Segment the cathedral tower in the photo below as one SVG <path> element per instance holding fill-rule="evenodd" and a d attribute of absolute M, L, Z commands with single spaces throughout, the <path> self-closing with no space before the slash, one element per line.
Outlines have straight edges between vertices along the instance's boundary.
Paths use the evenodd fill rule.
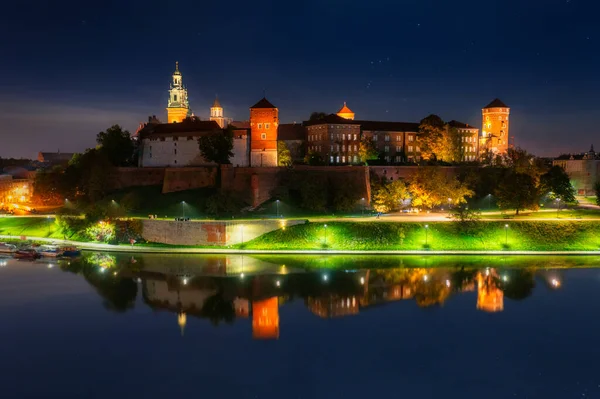
<path fill-rule="evenodd" d="M 178 62 L 176 62 L 176 69 L 172 76 L 172 83 L 170 84 L 169 97 L 167 109 L 168 117 L 168 123 L 175 123 L 183 121 L 187 117 L 189 116 L 189 105 L 187 93 L 187 89 L 182 85 L 182 76 L 178 68 Z"/>
<path fill-rule="evenodd" d="M 354 120 L 355 116 L 355 114 L 352 110 L 347 107 L 346 102 L 344 102 L 344 104 L 342 108 L 337 112 L 337 116 L 338 116 L 345 119 Z"/>
<path fill-rule="evenodd" d="M 277 134 L 279 121 L 278 116 L 278 109 L 265 98 L 264 98 L 250 108 L 251 146 L 251 167 L 276 167 L 278 164 L 277 149 Z"/>
<path fill-rule="evenodd" d="M 225 121 L 223 112 L 223 108 L 220 103 L 218 99 L 218 97 L 216 97 L 212 106 L 210 109 L 210 120 L 212 121 L 216 121 L 222 129 L 226 127 L 225 125 Z"/>
<path fill-rule="evenodd" d="M 482 109 L 482 134 L 480 146 L 481 151 L 486 151 L 496 154 L 506 154 L 508 149 L 511 145 L 509 142 L 509 118 L 510 108 L 499 99 L 496 99 Z"/>

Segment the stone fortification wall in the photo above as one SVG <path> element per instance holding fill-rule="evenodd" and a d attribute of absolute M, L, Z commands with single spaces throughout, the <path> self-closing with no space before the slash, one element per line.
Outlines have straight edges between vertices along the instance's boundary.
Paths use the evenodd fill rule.
<path fill-rule="evenodd" d="M 116 168 L 109 181 L 111 182 L 111 189 L 115 190 L 139 186 L 151 186 L 162 185 L 165 177 L 165 168 L 146 168 L 123 167 L 119 168 Z"/>
<path fill-rule="evenodd" d="M 176 245 L 211 246 L 227 246 L 249 241 L 261 235 L 281 228 L 283 223 L 287 226 L 306 223 L 303 221 L 289 221 L 271 220 L 249 221 L 193 221 L 181 222 L 175 221 L 153 220 L 143 220 L 142 236 L 146 241 Z"/>
<path fill-rule="evenodd" d="M 208 166 L 205 167 L 166 168 L 164 177 L 162 193 L 166 193 L 206 187 L 213 187 L 216 185 L 217 175 L 217 166 Z"/>

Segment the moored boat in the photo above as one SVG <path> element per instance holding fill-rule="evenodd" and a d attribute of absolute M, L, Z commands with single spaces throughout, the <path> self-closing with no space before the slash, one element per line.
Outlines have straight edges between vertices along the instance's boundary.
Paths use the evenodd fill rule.
<path fill-rule="evenodd" d="M 38 252 L 33 249 L 19 249 L 14 253 L 14 257 L 17 259 L 30 259 L 32 260 L 37 259 L 41 256 Z"/>
<path fill-rule="evenodd" d="M 79 248 L 72 246 L 63 246 L 60 248 L 61 254 L 62 256 L 69 257 L 76 257 L 81 255 L 81 252 Z"/>
<path fill-rule="evenodd" d="M 62 251 L 58 246 L 52 245 L 42 245 L 38 251 L 39 254 L 44 257 L 58 257 L 62 255 Z"/>
<path fill-rule="evenodd" d="M 0 253 L 7 254 L 11 254 L 15 252 L 16 252 L 17 249 L 15 245 L 4 243 L 0 243 Z"/>

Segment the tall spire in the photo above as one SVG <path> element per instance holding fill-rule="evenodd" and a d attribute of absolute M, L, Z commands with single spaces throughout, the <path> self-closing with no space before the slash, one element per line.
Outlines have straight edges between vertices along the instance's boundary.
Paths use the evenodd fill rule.
<path fill-rule="evenodd" d="M 174 75 L 181 75 L 181 74 L 178 67 L 178 61 L 176 61 L 176 66 L 175 70 Z"/>

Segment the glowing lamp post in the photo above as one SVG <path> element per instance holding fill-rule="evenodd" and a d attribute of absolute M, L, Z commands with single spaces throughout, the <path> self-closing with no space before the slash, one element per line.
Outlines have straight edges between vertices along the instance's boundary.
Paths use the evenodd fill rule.
<path fill-rule="evenodd" d="M 276 202 L 276 217 L 279 217 L 279 204 L 280 200 L 277 199 Z"/>
<path fill-rule="evenodd" d="M 488 211 L 492 210 L 491 209 L 491 199 L 492 195 L 490 194 L 487 195 L 488 205 Z"/>
<path fill-rule="evenodd" d="M 365 197 L 361 198 L 361 214 L 364 215 L 365 207 L 365 198 L 363 198 Z"/>
<path fill-rule="evenodd" d="M 505 246 L 507 246 L 508 232 L 509 225 L 507 224 L 506 223 L 504 227 L 505 231 Z"/>
<path fill-rule="evenodd" d="M 428 243 L 428 231 L 429 227 L 427 224 L 424 226 L 425 230 L 426 240 L 425 244 L 427 247 Z"/>
<path fill-rule="evenodd" d="M 557 198 L 557 218 L 559 218 L 560 202 L 561 201 L 560 198 Z"/>
<path fill-rule="evenodd" d="M 324 246 L 327 246 L 327 224 L 325 224 L 324 227 Z"/>
<path fill-rule="evenodd" d="M 185 201 L 181 201 L 182 213 L 182 219 L 185 219 L 185 211 L 184 204 L 185 206 Z"/>

